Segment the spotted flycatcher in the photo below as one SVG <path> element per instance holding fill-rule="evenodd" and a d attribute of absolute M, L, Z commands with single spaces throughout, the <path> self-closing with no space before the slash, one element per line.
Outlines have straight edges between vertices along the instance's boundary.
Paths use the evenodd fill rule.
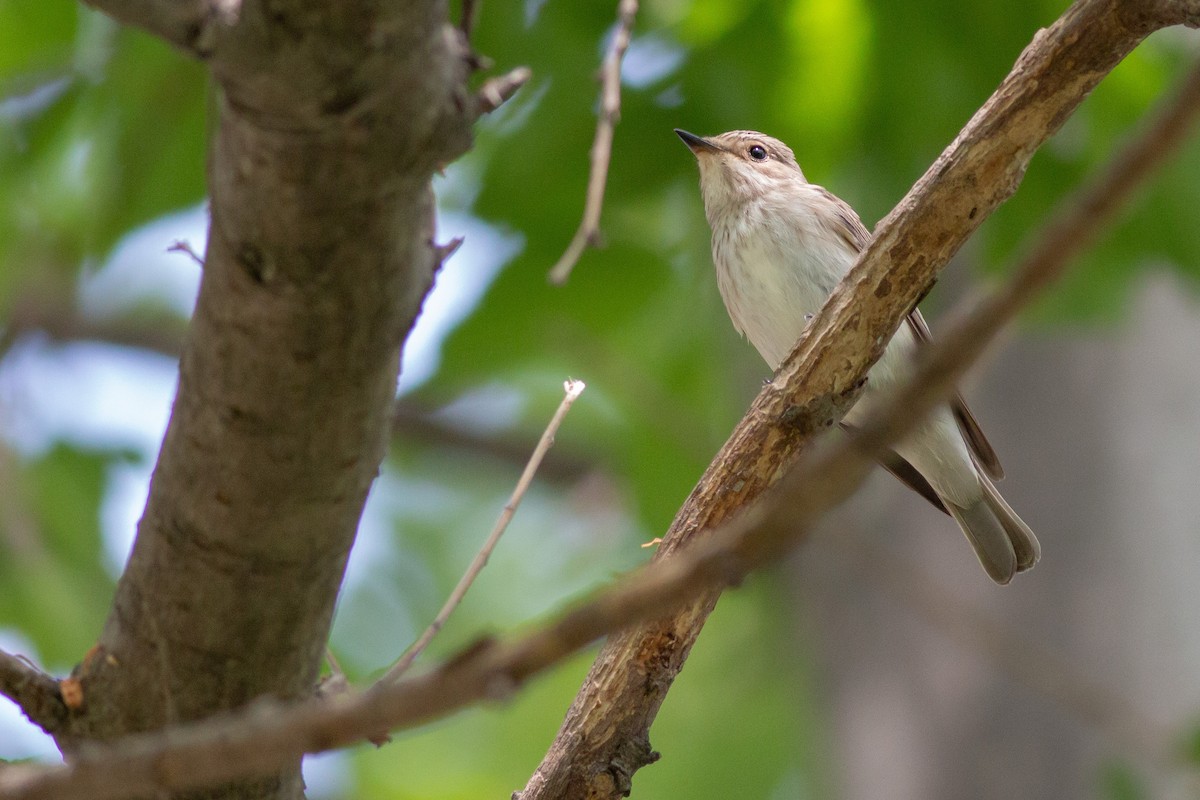
<path fill-rule="evenodd" d="M 736 329 L 750 340 L 772 369 L 777 369 L 796 343 L 808 319 L 817 312 L 871 238 L 854 209 L 822 187 L 807 182 L 791 150 L 780 141 L 753 131 L 735 131 L 705 138 L 677 129 L 676 133 L 693 152 L 699 164 L 701 193 L 712 234 L 712 252 L 720 293 Z M 1041 551 L 1033 533 L 1005 502 L 992 483 L 1003 476 L 997 457 L 959 394 L 938 408 L 915 432 L 897 444 L 884 466 L 958 522 L 988 575 L 999 584 L 1007 584 L 1017 572 L 1032 568 Z M 854 428 L 911 374 L 914 351 L 930 334 L 920 312 L 913 309 L 869 374 L 864 394 L 845 416 L 843 427 Z"/>

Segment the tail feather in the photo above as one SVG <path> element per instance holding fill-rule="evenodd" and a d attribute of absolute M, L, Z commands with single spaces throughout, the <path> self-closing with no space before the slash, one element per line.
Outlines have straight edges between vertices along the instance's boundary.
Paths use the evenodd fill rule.
<path fill-rule="evenodd" d="M 1017 561 L 1014 548 L 1004 528 L 983 497 L 969 506 L 961 507 L 947 501 L 946 506 L 960 527 L 973 548 L 981 564 L 991 579 L 1001 585 L 1009 583 L 1017 570 Z"/>
<path fill-rule="evenodd" d="M 987 477 L 980 475 L 980 483 L 983 493 L 979 500 L 966 507 L 962 507 L 943 499 L 947 508 L 962 529 L 988 575 L 998 584 L 1007 584 L 1017 572 L 1030 569 L 1040 557 L 1040 547 L 1034 534 L 1007 504 Z"/>
<path fill-rule="evenodd" d="M 981 475 L 981 484 L 984 491 L 984 497 L 989 507 L 1003 526 L 1016 555 L 1017 563 L 1017 571 L 1024 571 L 1034 567 L 1041 555 L 1040 544 L 1032 531 L 1005 501 L 991 481 Z"/>

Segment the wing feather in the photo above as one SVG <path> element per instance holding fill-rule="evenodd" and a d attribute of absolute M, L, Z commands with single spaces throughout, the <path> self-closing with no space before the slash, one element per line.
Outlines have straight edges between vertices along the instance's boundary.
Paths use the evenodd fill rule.
<path fill-rule="evenodd" d="M 960 393 L 956 391 L 949 402 L 959 428 L 977 464 L 987 476 L 994 480 L 1002 480 L 1004 473 L 997 455 Z M 864 249 L 870 241 L 871 235 L 857 214 L 847 203 L 821 187 L 817 187 L 833 203 L 836 217 L 833 224 L 838 234 L 856 251 Z M 919 344 L 928 344 L 931 340 L 930 330 L 919 310 L 914 308 L 907 317 L 907 324 Z M 902 481 L 928 499 L 928 494 L 910 480 L 910 476 L 901 472 L 916 473 L 912 466 L 895 456 L 904 467 L 895 470 L 894 465 L 884 462 L 884 466 Z M 940 502 L 934 502 L 940 507 Z"/>
<path fill-rule="evenodd" d="M 990 479 L 999 480 L 1003 478 L 1004 472 L 997 455 L 966 403 L 960 392 L 956 391 L 950 401 L 951 409 L 960 430 L 977 464 Z M 928 344 L 931 340 L 930 331 L 919 310 L 915 309 L 907 316 L 907 323 L 919 344 Z"/>

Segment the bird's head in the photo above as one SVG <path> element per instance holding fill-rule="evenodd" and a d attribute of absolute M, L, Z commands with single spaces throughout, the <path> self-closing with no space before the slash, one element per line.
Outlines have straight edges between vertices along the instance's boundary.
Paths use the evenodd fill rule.
<path fill-rule="evenodd" d="M 753 202 L 769 194 L 787 195 L 787 187 L 806 181 L 791 149 L 781 141 L 754 131 L 733 131 L 710 137 L 703 137 L 675 128 L 677 134 L 696 156 L 701 174 L 701 189 L 707 209 L 727 208 Z"/>

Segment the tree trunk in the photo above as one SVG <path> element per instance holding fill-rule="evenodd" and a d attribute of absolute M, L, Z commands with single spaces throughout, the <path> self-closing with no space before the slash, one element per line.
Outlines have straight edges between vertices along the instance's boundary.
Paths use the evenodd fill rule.
<path fill-rule="evenodd" d="M 210 716 L 265 695 L 292 700 L 310 694 L 317 678 L 337 593 L 365 498 L 384 455 L 401 349 L 437 267 L 430 179 L 438 166 L 465 150 L 470 133 L 463 58 L 442 2 L 374 3 L 244 2 L 228 15 L 213 5 L 95 2 L 124 21 L 142 25 L 210 64 L 219 86 L 218 125 L 210 160 L 211 223 L 202 286 L 181 359 L 179 387 L 138 535 L 98 646 L 77 669 L 85 700 L 58 741 L 68 753 L 80 744 Z M 291 798 L 303 796 L 298 761 L 280 774 L 207 792 L 204 797 Z"/>

